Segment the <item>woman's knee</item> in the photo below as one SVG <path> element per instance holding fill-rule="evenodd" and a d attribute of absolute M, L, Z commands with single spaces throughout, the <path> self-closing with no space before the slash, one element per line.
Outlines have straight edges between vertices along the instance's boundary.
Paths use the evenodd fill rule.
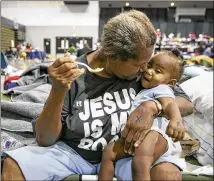
<path fill-rule="evenodd" d="M 2 174 L 2 180 L 24 180 L 24 177 L 17 163 L 10 157 L 6 157 L 6 158 L 3 163 Z"/>
<path fill-rule="evenodd" d="M 6 157 L 3 163 L 2 173 L 4 174 L 7 170 L 12 170 L 10 169 L 14 167 L 15 164 L 16 166 L 16 162 L 11 158 L 9 157 Z"/>
<path fill-rule="evenodd" d="M 174 165 L 170 163 L 160 163 L 158 164 L 151 169 L 151 176 L 152 180 L 164 180 L 168 181 L 166 180 L 181 181 L 182 179 L 182 175 L 179 169 Z"/>

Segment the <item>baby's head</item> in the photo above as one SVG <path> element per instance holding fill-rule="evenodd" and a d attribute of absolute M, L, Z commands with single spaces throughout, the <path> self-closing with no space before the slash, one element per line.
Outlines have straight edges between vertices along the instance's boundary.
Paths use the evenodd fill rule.
<path fill-rule="evenodd" d="M 158 53 L 152 57 L 152 58 L 148 64 L 148 68 L 147 69 L 144 73 L 142 77 L 141 82 L 143 88 L 152 88 L 157 86 L 161 84 L 165 84 L 170 86 L 171 87 L 175 85 L 180 79 L 182 76 L 184 69 L 183 57 L 178 49 L 173 49 L 170 51 L 166 51 Z"/>

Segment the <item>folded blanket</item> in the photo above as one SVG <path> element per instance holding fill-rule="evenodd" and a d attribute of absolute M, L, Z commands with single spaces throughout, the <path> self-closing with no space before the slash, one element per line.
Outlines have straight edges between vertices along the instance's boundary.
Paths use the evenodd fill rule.
<path fill-rule="evenodd" d="M 49 83 L 50 85 L 51 81 L 48 74 L 48 65 L 46 64 L 39 64 L 34 66 L 33 66 L 25 71 L 20 75 L 20 79 L 15 83 L 19 86 L 6 90 L 3 90 L 2 93 L 5 94 L 14 94 L 18 95 L 30 90 L 31 90 L 39 86 L 40 85 Z"/>
<path fill-rule="evenodd" d="M 200 65 L 208 67 L 212 67 L 213 65 L 214 59 L 209 57 L 205 55 L 198 55 L 200 56 L 195 56 L 190 58 L 190 59 L 185 62 L 185 63 L 189 65 L 190 64 Z"/>
<path fill-rule="evenodd" d="M 5 150 L 8 146 L 8 149 L 11 149 L 11 147 L 7 145 L 7 144 L 11 142 L 11 140 L 15 140 L 16 144 L 13 144 L 13 149 L 17 148 L 18 147 L 26 145 L 34 142 L 33 130 L 31 122 L 33 118 L 37 117 L 41 112 L 47 99 L 51 89 L 51 85 L 49 84 L 43 84 L 31 90 L 27 91 L 16 97 L 10 102 L 11 101 L 1 101 L 1 117 L 2 115 L 1 124 L 1 131 L 2 129 L 1 136 L 1 150 Z"/>

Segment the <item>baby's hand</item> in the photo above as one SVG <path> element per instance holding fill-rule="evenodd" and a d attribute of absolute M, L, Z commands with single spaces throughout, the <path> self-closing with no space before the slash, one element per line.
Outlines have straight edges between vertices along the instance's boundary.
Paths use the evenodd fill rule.
<path fill-rule="evenodd" d="M 182 120 L 170 120 L 170 121 L 167 128 L 166 133 L 169 137 L 171 137 L 175 139 L 175 142 L 179 140 L 182 140 L 184 137 L 185 131 L 184 127 L 183 122 Z"/>

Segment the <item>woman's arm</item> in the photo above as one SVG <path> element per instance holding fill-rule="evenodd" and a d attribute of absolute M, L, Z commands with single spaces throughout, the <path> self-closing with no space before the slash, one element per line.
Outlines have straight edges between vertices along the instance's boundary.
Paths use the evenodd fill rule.
<path fill-rule="evenodd" d="M 157 105 L 154 101 L 146 101 L 142 103 L 132 112 L 128 118 L 126 125 L 122 132 L 121 137 L 125 142 L 124 151 L 131 154 L 133 153 L 135 147 L 138 147 L 139 145 L 143 140 L 146 135 L 150 130 L 153 122 L 154 117 L 158 114 L 159 111 Z"/>
<path fill-rule="evenodd" d="M 57 91 L 53 89 L 52 89 L 46 103 L 42 112 L 36 121 L 35 129 L 36 133 L 36 137 L 37 143 L 41 146 L 48 146 L 54 143 L 59 136 L 61 132 L 62 128 L 61 115 L 63 105 L 65 94 L 64 92 Z"/>
<path fill-rule="evenodd" d="M 186 98 L 178 96 L 176 96 L 175 99 L 176 104 L 177 104 L 180 111 L 182 117 L 184 117 L 192 114 L 193 112 L 193 107 L 194 109 L 193 103 L 186 99 Z"/>
<path fill-rule="evenodd" d="M 74 60 L 71 59 L 73 58 L 68 57 L 64 57 L 60 59 L 58 59 L 48 68 L 48 72 L 50 77 L 52 81 L 52 89 L 46 103 L 42 112 L 36 121 L 35 127 L 36 137 L 37 143 L 42 146 L 47 146 L 51 145 L 56 141 L 60 134 L 62 129 L 62 124 L 61 120 L 62 110 L 64 102 L 64 99 L 67 92 L 70 88 L 71 87 L 71 83 L 80 76 L 83 72 L 80 71 L 77 67 Z"/>
<path fill-rule="evenodd" d="M 182 116 L 183 117 L 187 116 L 193 113 L 193 109 L 194 107 L 189 97 L 188 96 L 178 84 L 176 84 L 174 88 L 173 87 L 175 97 L 175 101 L 177 104 L 179 108 L 180 112 Z"/>

